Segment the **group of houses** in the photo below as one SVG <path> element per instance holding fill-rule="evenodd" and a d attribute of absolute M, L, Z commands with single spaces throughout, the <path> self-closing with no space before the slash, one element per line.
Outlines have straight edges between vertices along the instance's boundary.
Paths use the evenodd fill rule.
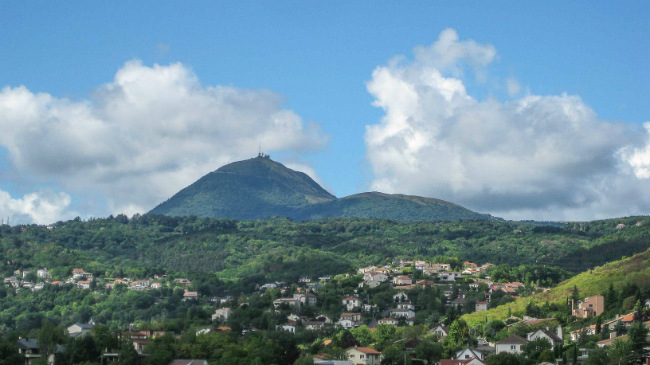
<path fill-rule="evenodd" d="M 51 280 L 51 275 L 47 268 L 41 268 L 36 270 L 16 270 L 12 276 L 3 278 L 3 284 L 13 287 L 17 290 L 26 289 L 33 291 L 38 291 L 43 289 L 46 285 L 59 286 L 68 284 L 75 286 L 80 289 L 90 289 L 95 284 L 100 285 L 103 283 L 103 288 L 113 289 L 118 285 L 122 285 L 128 290 L 142 291 L 143 290 L 153 290 L 160 289 L 164 287 L 178 287 L 184 289 L 183 300 L 194 300 L 198 299 L 198 292 L 186 290 L 191 286 L 191 281 L 185 278 L 176 278 L 172 280 L 168 280 L 166 275 L 154 275 L 153 278 L 140 279 L 120 278 L 115 279 L 105 278 L 98 280 L 92 273 L 88 272 L 82 268 L 73 268 L 70 273 L 70 276 L 62 280 Z M 29 279 L 34 277 L 31 273 L 35 273 L 36 281 Z"/>

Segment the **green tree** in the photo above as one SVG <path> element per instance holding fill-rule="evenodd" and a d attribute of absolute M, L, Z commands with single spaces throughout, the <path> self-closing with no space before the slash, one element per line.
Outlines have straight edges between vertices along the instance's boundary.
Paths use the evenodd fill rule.
<path fill-rule="evenodd" d="M 304 353 L 300 355 L 300 356 L 294 363 L 294 365 L 314 365 L 314 362 L 313 357 L 311 354 L 307 353 Z"/>
<path fill-rule="evenodd" d="M 418 345 L 415 349 L 415 354 L 417 359 L 423 359 L 427 361 L 427 363 L 432 364 L 438 362 L 442 357 L 444 349 L 441 343 L 433 341 L 428 339 L 424 339 Z"/>
<path fill-rule="evenodd" d="M 50 355 L 55 353 L 58 345 L 64 342 L 64 333 L 62 328 L 53 326 L 49 321 L 45 321 L 42 327 L 38 332 L 37 338 L 39 350 L 43 357 L 47 359 Z"/>
<path fill-rule="evenodd" d="M 16 345 L 5 338 L 0 338 L 0 365 L 20 365 L 24 364 L 24 358 L 18 353 L 18 349 Z"/>
<path fill-rule="evenodd" d="M 552 347 L 550 342 L 545 338 L 540 338 L 530 341 L 523 346 L 522 347 L 523 352 L 527 355 L 528 358 L 537 361 L 544 350 L 548 350 L 550 351 Z"/>
<path fill-rule="evenodd" d="M 629 341 L 621 339 L 616 339 L 609 349 L 609 353 L 610 363 L 615 364 L 628 364 L 630 355 L 632 348 Z"/>
<path fill-rule="evenodd" d="M 606 348 L 597 348 L 592 349 L 589 353 L 587 361 L 586 360 L 587 365 L 606 365 L 610 364 L 609 354 Z"/>
<path fill-rule="evenodd" d="M 395 344 L 390 346 L 389 346 L 382 351 L 382 356 L 381 365 L 407 365 L 404 363 L 405 355 L 403 349 L 399 345 Z"/>
<path fill-rule="evenodd" d="M 358 327 L 350 329 L 350 332 L 357 341 L 359 342 L 360 346 L 367 346 L 374 341 L 371 333 L 366 325 L 363 325 Z"/>
<path fill-rule="evenodd" d="M 526 365 L 530 362 L 524 357 L 520 355 L 504 352 L 500 353 L 491 355 L 486 358 L 486 363 L 489 365 Z"/>
<path fill-rule="evenodd" d="M 117 365 L 132 365 L 138 363 L 138 354 L 134 348 L 133 343 L 131 337 L 127 335 L 123 337 L 119 342 L 118 359 Z"/>
<path fill-rule="evenodd" d="M 382 324 L 377 326 L 376 330 L 372 332 L 372 334 L 376 349 L 381 352 L 385 348 L 393 341 L 393 337 L 396 331 L 395 327 L 390 325 L 386 325 Z"/>
<path fill-rule="evenodd" d="M 630 360 L 635 363 L 641 363 L 644 358 L 648 357 L 649 353 L 645 348 L 649 345 L 648 340 L 647 342 L 648 329 L 643 323 L 639 322 L 635 322 L 629 327 L 628 332 L 628 339 L 630 346 Z"/>

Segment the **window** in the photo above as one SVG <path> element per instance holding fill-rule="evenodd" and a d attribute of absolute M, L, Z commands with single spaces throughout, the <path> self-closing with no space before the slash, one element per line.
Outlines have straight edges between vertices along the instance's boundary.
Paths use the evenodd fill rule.
<path fill-rule="evenodd" d="M 511 345 L 511 350 L 516 350 L 516 345 Z"/>
<path fill-rule="evenodd" d="M 360 359 L 364 359 L 364 355 L 360 355 Z"/>

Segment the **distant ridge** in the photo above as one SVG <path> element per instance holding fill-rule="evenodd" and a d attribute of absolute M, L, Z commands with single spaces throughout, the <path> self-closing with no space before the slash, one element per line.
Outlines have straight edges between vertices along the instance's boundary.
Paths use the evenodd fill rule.
<path fill-rule="evenodd" d="M 338 217 L 379 218 L 402 220 L 447 220 L 468 219 L 489 220 L 494 218 L 487 214 L 480 214 L 455 204 L 437 199 L 397 194 L 386 194 L 378 192 L 368 192 L 337 199 L 304 173 L 292 170 L 260 153 L 258 157 L 228 164 L 204 176 L 153 209 L 148 213 L 172 216 L 185 216 L 194 215 L 199 217 L 228 218 L 241 220 L 262 219 L 274 216 L 290 218 L 296 220 L 309 220 Z"/>

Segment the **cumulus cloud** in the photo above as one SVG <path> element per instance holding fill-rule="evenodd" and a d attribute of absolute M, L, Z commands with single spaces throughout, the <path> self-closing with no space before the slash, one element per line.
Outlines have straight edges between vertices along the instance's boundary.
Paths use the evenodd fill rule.
<path fill-rule="evenodd" d="M 190 69 L 181 64 L 145 66 L 139 61 L 129 61 L 117 72 L 113 81 L 99 87 L 90 100 L 74 101 L 55 97 L 46 93 L 35 93 L 22 86 L 4 88 L 0 94 L 0 145 L 5 146 L 12 167 L 22 173 L 50 180 L 55 179 L 63 188 L 72 190 L 95 189 L 106 195 L 111 212 L 133 213 L 146 211 L 203 175 L 227 163 L 256 155 L 259 143 L 269 152 L 278 151 L 297 152 L 321 148 L 329 140 L 316 123 L 303 120 L 300 116 L 283 107 L 284 99 L 279 95 L 267 90 L 251 90 L 225 86 L 204 86 Z"/>
<path fill-rule="evenodd" d="M 640 179 L 650 179 L 650 121 L 643 124 L 648 133 L 648 137 L 646 146 L 642 148 L 635 148 L 633 149 L 629 148 L 622 151 L 623 158 L 631 165 L 634 170 L 635 175 Z"/>
<path fill-rule="evenodd" d="M 40 224 L 47 224 L 64 219 L 70 219 L 78 215 L 76 212 L 69 210 L 71 199 L 69 195 L 63 192 L 55 193 L 51 191 L 43 191 L 27 194 L 18 199 L 13 199 L 8 192 L 0 190 L 0 215 L 5 223 L 16 224 L 29 224 L 33 223 Z"/>
<path fill-rule="evenodd" d="M 647 159 L 649 147 L 645 145 L 638 127 L 601 121 L 594 111 L 575 95 L 529 95 L 506 102 L 489 99 L 480 101 L 468 94 L 461 76 L 466 64 L 479 71 L 497 56 L 494 47 L 471 41 L 459 41 L 455 31 L 446 29 L 430 47 L 416 47 L 413 61 L 393 62 L 375 69 L 366 89 L 375 97 L 374 105 L 383 109 L 385 113 L 380 123 L 366 126 L 367 158 L 374 172 L 373 189 L 388 192 L 400 192 L 441 198 L 465 205 L 473 209 L 513 219 L 588 219 L 635 214 L 648 214 L 650 199 L 650 187 L 644 177 L 648 167 Z M 506 84 L 513 94 L 519 93 L 519 82 Z M 623 158 L 623 150 L 631 151 Z"/>

